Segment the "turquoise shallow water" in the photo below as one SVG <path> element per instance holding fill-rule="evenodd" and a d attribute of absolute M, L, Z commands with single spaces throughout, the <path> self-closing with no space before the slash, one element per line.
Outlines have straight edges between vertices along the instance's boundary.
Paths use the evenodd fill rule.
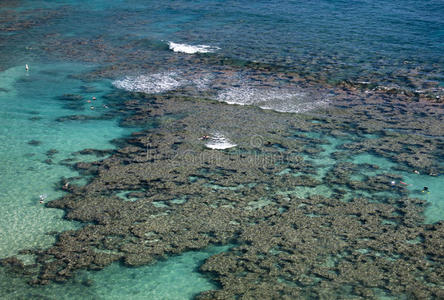
<path fill-rule="evenodd" d="M 410 191 L 410 197 L 426 200 L 428 204 L 425 211 L 425 222 L 430 224 L 444 219 L 444 203 L 442 200 L 442 189 L 443 175 L 437 176 L 430 176 L 426 174 L 417 174 L 413 172 L 407 172 L 396 170 L 396 163 L 384 157 L 368 153 L 359 154 L 342 160 L 338 160 L 331 157 L 334 152 L 339 151 L 344 143 L 350 142 L 350 140 L 332 137 L 332 136 L 315 133 L 309 133 L 305 136 L 312 138 L 318 138 L 326 141 L 321 146 L 323 151 L 316 155 L 315 159 L 306 155 L 302 155 L 306 160 L 315 163 L 316 169 L 315 179 L 322 180 L 328 171 L 337 163 L 342 161 L 349 162 L 359 165 L 366 165 L 364 164 L 376 165 L 379 169 L 368 171 L 363 168 L 358 173 L 352 176 L 353 180 L 365 181 L 367 176 L 373 176 L 387 174 L 392 174 L 397 176 L 401 176 L 402 180 L 395 180 L 395 186 L 400 186 Z M 292 194 L 302 198 L 318 195 L 322 195 L 326 197 L 331 197 L 333 193 L 332 187 L 325 185 L 319 185 L 315 187 L 310 187 L 298 186 L 282 194 Z M 355 197 L 363 197 L 371 199 L 376 195 L 383 198 L 398 197 L 394 194 L 385 192 L 379 193 L 356 193 L 352 190 L 348 189 L 344 196 L 344 200 L 349 200 Z M 280 175 L 291 173 L 296 176 L 301 175 L 298 173 L 293 173 L 288 168 Z M 429 187 L 429 192 L 422 192 L 425 186 Z"/>
<path fill-rule="evenodd" d="M 16 299 L 45 297 L 47 299 L 192 299 L 197 293 L 218 287 L 209 278 L 197 272 L 200 265 L 210 256 L 230 249 L 233 245 L 209 247 L 200 251 L 190 251 L 150 265 L 137 268 L 127 268 L 116 263 L 99 272 L 83 271 L 78 273 L 75 280 L 64 285 L 51 285 L 29 289 L 26 283 L 17 278 L 8 278 L 0 271 L 0 291 L 3 299 Z M 5 283 L 9 281 L 13 288 Z"/>
<path fill-rule="evenodd" d="M 114 145 L 109 141 L 129 134 L 133 129 L 120 127 L 117 120 L 106 120 L 57 122 L 57 118 L 78 113 L 91 116 L 96 116 L 105 110 L 101 96 L 113 88 L 110 82 L 88 83 L 88 87 L 94 92 L 84 93 L 85 84 L 68 76 L 88 69 L 87 65 L 54 63 L 43 65 L 31 65 L 28 73 L 23 66 L 11 67 L 0 74 L 2 92 L 0 94 L 1 119 L 0 134 L 2 141 L 0 148 L 2 156 L 0 189 L 4 192 L 0 195 L 1 209 L 0 214 L 2 233 L 0 237 L 0 257 L 15 255 L 22 249 L 46 248 L 55 242 L 54 234 L 47 234 L 76 228 L 82 224 L 65 221 L 61 210 L 47 208 L 39 202 L 41 194 L 47 196 L 45 202 L 58 198 L 64 194 L 56 186 L 62 177 L 75 177 L 79 174 L 66 166 L 60 165 L 63 160 L 83 161 L 94 160 L 98 158 L 73 153 L 87 148 L 102 149 L 113 149 Z M 78 280 L 67 284 L 32 289 L 19 278 L 8 278 L 2 272 L 3 282 L 12 281 L 14 285 L 0 288 L 0 295 L 6 299 L 14 299 L 24 297 L 40 297 L 44 295 L 52 299 L 120 299 L 124 298 L 139 299 L 190 299 L 199 292 L 215 288 L 214 284 L 197 271 L 198 266 L 210 255 L 227 250 L 230 246 L 222 246 L 196 252 L 190 252 L 149 266 L 138 268 L 127 268 L 116 263 L 100 272 L 85 272 L 77 276 Z M 82 111 L 74 111 L 64 108 L 64 103 L 56 98 L 64 94 L 79 94 L 84 95 Z M 18 255 L 26 264 L 34 263 L 32 256 Z M 84 286 L 85 280 L 91 280 L 93 286 Z M 72 184 L 83 184 L 86 182 L 73 180 Z M 56 150 L 54 155 L 46 155 L 49 150 Z M 95 105 L 95 111 L 89 108 L 91 104 Z M 50 158 L 52 162 L 49 164 L 44 161 Z M 88 103 L 94 95 L 97 99 Z M 36 141 L 32 146 L 29 141 Z"/>
<path fill-rule="evenodd" d="M 210 256 L 229 249 L 231 245 L 225 246 L 213 247 L 196 252 L 188 252 L 182 255 L 172 257 L 165 261 L 161 261 L 153 265 L 136 268 L 128 268 L 115 264 L 111 265 L 101 272 L 90 274 L 90 278 L 94 281 L 94 288 L 97 294 L 104 299 L 120 299 L 129 297 L 133 299 L 190 299 L 198 293 L 203 291 L 217 288 L 217 286 L 206 277 L 197 272 L 198 267 Z"/>
<path fill-rule="evenodd" d="M 72 153 L 86 148 L 109 149 L 115 147 L 109 142 L 114 138 L 127 134 L 128 130 L 118 126 L 116 120 L 106 121 L 95 121 L 93 127 L 90 122 L 56 122 L 57 117 L 74 114 L 71 110 L 64 109 L 62 103 L 55 98 L 66 93 L 77 93 L 80 89 L 81 83 L 77 80 L 69 80 L 67 76 L 84 69 L 84 66 L 71 64 L 50 64 L 46 65 L 31 65 L 30 71 L 26 72 L 24 66 L 17 66 L 0 73 L 2 93 L 0 91 L 0 134 L 2 141 L 0 145 L 1 159 L 0 172 L 2 176 L 0 183 L 0 202 L 2 206 L 0 213 L 0 226 L 2 230 L 0 237 L 0 256 L 4 257 L 15 254 L 18 250 L 30 247 L 46 247 L 55 241 L 53 237 L 46 232 L 65 230 L 77 225 L 63 220 L 63 211 L 47 208 L 39 202 L 39 195 L 47 195 L 47 202 L 63 195 L 55 186 L 62 177 L 71 177 L 79 175 L 67 167 L 57 164 L 64 159 L 70 158 L 77 159 Z M 49 157 L 46 152 L 56 150 L 55 154 Z M 48 158 L 52 160 L 52 164 L 44 163 Z M 100 93 L 87 95 L 99 97 Z M 29 141 L 36 141 L 34 145 L 30 145 Z M 85 99 L 85 108 L 89 108 Z"/>
<path fill-rule="evenodd" d="M 330 83 L 342 80 L 361 81 L 413 90 L 430 90 L 439 95 L 443 86 L 443 2 L 436 0 L 427 2 L 400 0 L 389 3 L 381 1 L 294 1 L 204 1 L 164 1 L 157 3 L 141 1 L 39 1 L 18 1 L 18 6 L 0 6 L 2 17 L 0 24 L 0 194 L 0 258 L 16 254 L 21 249 L 49 247 L 56 238 L 49 232 L 78 228 L 81 224 L 64 221 L 62 211 L 48 208 L 39 202 L 39 195 L 47 195 L 46 202 L 64 195 L 57 186 L 62 177 L 79 176 L 77 172 L 59 163 L 66 159 L 77 161 L 92 160 L 97 158 L 72 154 L 86 148 L 113 149 L 111 140 L 128 135 L 133 129 L 120 127 L 118 119 L 85 121 L 57 122 L 56 118 L 76 114 L 95 116 L 105 112 L 103 95 L 114 90 L 113 80 L 128 76 L 146 75 L 148 88 L 164 91 L 191 83 L 205 87 L 206 81 L 173 81 L 183 75 L 166 76 L 164 70 L 176 70 L 181 64 L 180 54 L 167 48 L 170 41 L 196 49 L 196 45 L 212 46 L 215 55 L 239 61 L 240 67 L 247 62 L 263 62 L 305 75 L 318 77 Z M 189 299 L 201 291 L 217 287 L 197 270 L 203 259 L 227 248 L 216 248 L 199 252 L 191 252 L 145 267 L 129 269 L 115 263 L 99 273 L 82 273 L 80 282 L 32 290 L 20 279 L 15 279 L 16 289 L 29 289 L 22 297 L 32 297 L 47 292 L 54 299 L 82 297 L 110 299 Z M 395 171 L 396 164 L 382 157 L 364 153 L 347 160 L 360 164 L 368 163 L 379 165 L 379 170 L 359 175 L 355 180 L 363 180 L 364 175 L 391 173 L 401 176 L 412 196 L 427 200 L 426 222 L 431 223 L 444 219 L 443 177 Z M 240 88 L 226 91 L 233 103 L 245 104 L 245 98 L 259 97 L 262 93 L 276 98 L 282 111 L 295 105 L 286 94 L 274 88 L 267 94 L 243 85 L 248 80 L 247 71 L 234 75 Z M 70 76 L 125 60 L 136 60 L 146 64 L 140 71 L 115 70 L 117 75 L 99 82 L 83 82 Z M 330 144 L 322 144 L 323 151 L 315 157 L 304 156 L 318 167 L 315 178 L 321 179 L 337 161 L 330 155 L 348 140 L 308 132 L 307 137 L 326 139 Z M 285 192 L 304 197 L 318 194 L 329 196 L 333 193 L 325 184 L 314 187 L 299 187 Z M 57 98 L 64 94 L 79 94 L 83 96 L 81 111 L 73 111 Z M 81 278 L 91 278 L 92 286 L 82 285 Z M 17 294 L 2 291 L 6 298 L 20 298 Z M 87 101 L 95 96 L 95 110 L 91 110 Z M 345 198 L 370 195 L 358 195 L 348 190 Z M 429 186 L 430 193 L 421 193 L 422 186 Z M 153 51 L 148 55 L 133 54 L 145 50 Z M 29 63 L 30 71 L 26 71 L 24 65 Z M 165 57 L 175 62 L 169 65 Z"/>

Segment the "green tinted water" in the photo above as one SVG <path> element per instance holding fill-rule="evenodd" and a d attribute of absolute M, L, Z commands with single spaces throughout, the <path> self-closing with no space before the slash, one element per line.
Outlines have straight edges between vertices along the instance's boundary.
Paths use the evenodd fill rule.
<path fill-rule="evenodd" d="M 86 148 L 108 149 L 113 147 L 109 141 L 128 133 L 127 129 L 119 127 L 116 121 L 72 122 L 56 122 L 56 118 L 77 113 L 100 114 L 100 111 L 90 111 L 86 97 L 98 96 L 102 94 L 85 94 L 85 110 L 80 112 L 64 109 L 62 104 L 56 97 L 69 93 L 79 93 L 82 83 L 67 76 L 83 70 L 85 66 L 69 64 L 64 65 L 32 65 L 28 73 L 23 66 L 17 66 L 0 73 L 0 139 L 0 173 L 2 177 L 0 183 L 0 203 L 2 207 L 0 211 L 0 227 L 2 231 L 0 238 L 0 258 L 12 255 L 21 249 L 50 246 L 54 240 L 53 236 L 45 234 L 52 231 L 59 231 L 78 226 L 72 222 L 67 222 L 62 219 L 63 214 L 61 210 L 47 208 L 39 202 L 39 195 L 47 195 L 46 202 L 62 196 L 60 189 L 54 188 L 62 176 L 67 177 L 79 175 L 69 168 L 59 164 L 63 159 L 70 158 L 78 160 L 72 153 Z M 104 84 L 101 91 L 105 92 L 108 87 Z M 51 149 L 54 155 L 46 155 Z"/>
<path fill-rule="evenodd" d="M 444 219 L 444 202 L 442 199 L 444 176 L 431 176 L 423 174 L 410 173 L 396 170 L 396 163 L 384 157 L 368 153 L 362 153 L 344 158 L 340 160 L 332 158 L 332 154 L 341 150 L 341 145 L 350 142 L 350 139 L 339 138 L 316 132 L 304 133 L 309 138 L 319 139 L 322 151 L 313 157 L 302 153 L 301 156 L 316 167 L 316 174 L 312 175 L 315 179 L 322 181 L 329 170 L 337 163 L 341 161 L 348 162 L 358 165 L 375 165 L 378 169 L 370 169 L 360 168 L 359 171 L 351 175 L 351 180 L 364 181 L 368 177 L 385 174 L 390 174 L 401 176 L 403 179 L 395 181 L 395 186 L 400 186 L 407 189 L 410 193 L 408 197 L 423 199 L 427 201 L 427 206 L 425 212 L 425 223 L 433 223 Z M 325 184 L 322 184 L 314 187 L 298 186 L 282 192 L 280 194 L 290 194 L 301 198 L 305 198 L 316 195 L 321 195 L 327 198 L 333 196 L 333 187 Z M 355 197 L 363 197 L 371 201 L 379 201 L 384 198 L 397 197 L 396 194 L 389 192 L 370 192 L 362 190 L 355 191 L 343 186 L 339 187 L 347 192 L 342 197 L 342 200 L 347 201 Z M 291 169 L 284 169 L 279 175 L 291 174 L 298 177 L 301 173 L 293 173 Z M 429 187 L 429 192 L 422 192 L 425 186 Z M 369 136 L 363 138 L 375 138 L 375 136 Z"/>
<path fill-rule="evenodd" d="M 46 286 L 39 286 L 31 287 L 20 277 L 11 277 L 11 274 L 5 274 L 0 268 L 0 298 L 5 299 L 49 299 L 53 300 L 72 299 L 167 299 L 175 300 L 191 299 L 200 292 L 217 288 L 217 285 L 206 276 L 198 272 L 199 266 L 210 256 L 229 250 L 234 245 L 215 246 L 199 251 L 190 251 L 177 256 L 173 256 L 164 261 L 160 261 L 154 264 L 136 268 L 128 268 L 117 263 L 113 264 L 101 271 L 80 271 L 73 280 L 65 284 L 53 284 Z"/>
<path fill-rule="evenodd" d="M 198 268 L 204 261 L 208 257 L 221 252 L 226 251 L 234 245 L 227 245 L 225 246 L 212 247 L 199 251 L 188 252 L 178 256 L 174 256 L 165 261 L 160 261 L 155 264 L 136 268 L 129 268 L 116 264 L 111 265 L 100 272 L 90 273 L 90 279 L 94 282 L 93 286 L 96 291 L 97 295 L 104 299 L 185 299 L 190 299 L 198 293 L 208 290 L 217 288 L 217 286 L 202 274 L 197 272 Z"/>
<path fill-rule="evenodd" d="M 82 225 L 63 220 L 63 211 L 49 208 L 39 202 L 41 193 L 47 195 L 45 202 L 61 197 L 63 193 L 56 185 L 62 177 L 79 176 L 77 172 L 59 163 L 66 159 L 81 161 L 98 159 L 94 156 L 78 155 L 72 153 L 86 148 L 103 149 L 114 148 L 110 140 L 129 134 L 130 130 L 118 126 L 117 120 L 102 120 L 57 122 L 56 119 L 62 116 L 77 114 L 96 116 L 103 112 L 101 96 L 111 88 L 107 83 L 87 83 L 93 86 L 92 93 L 85 93 L 81 87 L 83 83 L 77 80 L 71 79 L 67 76 L 85 70 L 85 66 L 68 64 L 33 65 L 28 73 L 23 66 L 17 66 L 0 73 L 0 136 L 3 141 L 0 145 L 0 171 L 2 175 L 0 201 L 2 208 L 0 212 L 0 257 L 15 256 L 20 249 L 48 248 L 55 240 L 54 235 L 47 233 L 75 228 Z M 63 285 L 55 284 L 43 287 L 32 287 L 27 284 L 25 278 L 4 273 L 0 268 L 0 297 L 4 299 L 30 298 L 69 299 L 189 299 L 201 291 L 217 288 L 214 284 L 196 269 L 208 256 L 227 250 L 230 246 L 211 248 L 196 252 L 189 252 L 152 265 L 136 268 L 127 268 L 116 263 L 99 272 L 80 272 L 72 282 Z M 79 94 L 84 96 L 83 111 L 74 111 L 63 108 L 64 104 L 57 97 L 64 94 Z M 26 263 L 33 263 L 32 256 L 18 255 Z M 89 109 L 90 103 L 85 102 L 93 96 L 98 97 L 93 103 L 95 110 Z M 51 158 L 51 164 L 44 161 Z M 50 150 L 54 153 L 48 156 Z"/>
<path fill-rule="evenodd" d="M 0 227 L 2 231 L 0 238 L 0 256 L 4 257 L 16 254 L 21 249 L 47 247 L 54 242 L 54 236 L 46 233 L 53 231 L 61 231 L 80 225 L 62 220 L 63 211 L 47 208 L 38 202 L 40 194 L 47 194 L 47 201 L 60 197 L 63 193 L 54 186 L 63 177 L 77 176 L 77 172 L 58 164 L 66 158 L 77 160 L 96 159 L 91 157 L 73 155 L 73 152 L 86 148 L 107 149 L 113 147 L 109 140 L 129 133 L 128 129 L 119 127 L 116 120 L 105 120 L 57 122 L 58 117 L 77 113 L 94 116 L 103 112 L 101 96 L 112 88 L 106 83 L 93 83 L 95 92 L 86 93 L 80 87 L 84 84 L 66 75 L 84 70 L 85 66 L 65 65 L 32 66 L 30 71 L 26 72 L 23 66 L 14 67 L 0 74 L 1 84 L 0 100 L 1 112 L 0 136 L 4 142 L 0 144 L 1 162 L 0 170 L 2 175 L 0 202 L 2 206 L 0 213 Z M 209 256 L 227 249 L 227 247 L 186 253 L 155 264 L 138 268 L 127 268 L 118 264 L 114 264 L 99 272 L 81 272 L 73 282 L 63 285 L 51 285 L 47 287 L 30 287 L 20 278 L 5 277 L 5 280 L 12 280 L 14 288 L 5 286 L 0 289 L 5 298 L 34 297 L 44 295 L 51 299 L 120 299 L 124 298 L 139 299 L 189 299 L 201 291 L 218 288 L 195 269 Z M 380 168 L 374 171 L 363 170 L 356 180 L 362 180 L 367 176 L 388 173 L 400 175 L 414 197 L 426 199 L 430 204 L 426 212 L 426 222 L 433 222 L 443 219 L 444 206 L 440 200 L 442 176 L 436 177 L 393 171 L 396 164 L 385 158 L 364 153 L 344 159 L 357 164 L 374 164 Z M 309 133 L 308 137 L 321 139 L 321 153 L 313 155 L 301 155 L 316 166 L 317 174 L 312 176 L 321 181 L 327 173 L 338 161 L 332 157 L 333 152 L 340 151 L 341 145 L 350 141 L 316 133 Z M 314 187 L 295 187 L 283 192 L 303 198 L 315 195 L 332 196 L 332 187 L 321 184 Z M 83 111 L 68 111 L 56 97 L 68 93 L 84 95 Z M 253 210 L 270 204 L 265 198 L 250 204 Z M 390 193 L 363 193 L 359 194 L 370 199 L 374 196 L 391 197 Z M 98 109 L 90 110 L 87 102 L 93 95 L 98 98 L 94 104 Z M 358 195 L 348 189 L 344 200 Z M 428 186 L 431 193 L 421 193 L 423 186 Z M 51 157 L 46 154 L 49 150 L 57 150 Z M 21 256 L 30 263 L 33 258 Z M 50 165 L 44 161 L 49 158 L 53 161 Z M 283 174 L 292 172 L 289 168 Z"/>

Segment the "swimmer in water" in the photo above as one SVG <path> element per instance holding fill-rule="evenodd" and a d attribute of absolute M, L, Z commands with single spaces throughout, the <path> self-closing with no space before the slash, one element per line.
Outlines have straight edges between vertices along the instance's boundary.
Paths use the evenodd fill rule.
<path fill-rule="evenodd" d="M 42 203 L 40 204 L 44 203 L 44 201 L 47 197 L 47 195 L 46 194 L 42 194 L 40 195 L 39 196 L 40 200 L 39 203 Z"/>
<path fill-rule="evenodd" d="M 429 190 L 430 189 L 426 186 L 424 186 L 422 192 L 425 193 L 430 193 Z"/>

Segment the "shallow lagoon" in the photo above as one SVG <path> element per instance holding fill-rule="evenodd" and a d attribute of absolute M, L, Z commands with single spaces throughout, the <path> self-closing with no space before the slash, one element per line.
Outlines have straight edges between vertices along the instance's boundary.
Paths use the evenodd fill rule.
<path fill-rule="evenodd" d="M 64 94 L 78 93 L 83 85 L 80 81 L 69 79 L 69 75 L 84 70 L 86 66 L 70 64 L 52 64 L 50 65 L 32 65 L 30 71 L 26 72 L 23 65 L 11 68 L 1 73 L 3 92 L 0 92 L 1 119 L 0 134 L 3 141 L 0 146 L 2 161 L 0 168 L 2 176 L 0 187 L 3 192 L 0 196 L 2 208 L 0 217 L 3 230 L 0 256 L 5 257 L 15 254 L 18 250 L 37 247 L 46 247 L 54 243 L 54 236 L 46 233 L 74 228 L 79 224 L 63 221 L 63 211 L 47 208 L 39 202 L 39 195 L 47 195 L 46 202 L 64 195 L 57 186 L 62 177 L 74 177 L 79 175 L 67 166 L 58 164 L 65 159 L 82 160 L 86 158 L 76 157 L 73 153 L 87 148 L 104 149 L 115 148 L 109 141 L 129 133 L 129 130 L 118 126 L 117 120 L 94 121 L 94 125 L 89 122 L 57 122 L 56 119 L 63 116 L 75 114 L 72 110 L 64 109 L 63 104 L 56 98 Z M 99 97 L 109 88 L 105 85 L 95 93 L 86 93 L 83 107 L 88 115 L 99 112 L 90 112 L 86 99 L 94 96 Z M 98 110 L 104 108 L 98 103 Z"/>

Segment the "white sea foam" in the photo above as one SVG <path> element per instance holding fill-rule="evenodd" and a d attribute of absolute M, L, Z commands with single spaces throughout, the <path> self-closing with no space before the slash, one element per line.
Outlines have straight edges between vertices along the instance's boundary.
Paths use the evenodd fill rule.
<path fill-rule="evenodd" d="M 214 78 L 209 74 L 202 74 L 201 76 L 197 76 L 191 79 L 192 84 L 199 90 L 205 90 L 209 88 Z"/>
<path fill-rule="evenodd" d="M 204 144 L 207 148 L 220 150 L 232 148 L 236 146 L 238 146 L 237 145 L 233 143 L 227 138 L 222 134 L 218 132 L 216 132 L 216 133 L 212 135 L 208 143 Z"/>
<path fill-rule="evenodd" d="M 135 92 L 143 92 L 152 94 L 172 91 L 185 86 L 189 86 L 194 87 L 197 91 L 206 90 L 211 83 L 213 78 L 210 73 L 199 73 L 195 74 L 191 73 L 186 73 L 179 70 L 177 71 L 172 71 L 136 76 L 128 76 L 122 79 L 113 81 L 113 85 L 117 88 Z"/>
<path fill-rule="evenodd" d="M 266 88 L 254 87 L 246 85 L 242 85 L 237 87 L 233 87 L 222 91 L 217 95 L 217 100 L 223 102 L 230 104 L 247 105 L 252 105 L 257 106 L 263 109 L 268 109 L 280 112 L 286 112 L 301 113 L 326 105 L 328 102 L 327 96 L 320 94 L 314 94 L 309 92 L 296 90 L 276 88 Z"/>
<path fill-rule="evenodd" d="M 219 47 L 204 45 L 192 45 L 176 43 L 170 41 L 168 42 L 169 48 L 169 49 L 175 52 L 188 53 L 186 54 L 203 53 L 211 53 L 216 51 L 220 49 Z"/>
<path fill-rule="evenodd" d="M 146 75 L 132 76 L 128 76 L 123 79 L 114 81 L 113 84 L 115 87 L 129 91 L 137 92 L 154 93 L 160 93 L 177 89 L 178 88 L 187 84 L 189 82 L 184 79 L 176 72 L 164 72 L 162 73 L 158 73 Z"/>
<path fill-rule="evenodd" d="M 235 76 L 233 79 L 228 78 L 228 85 L 233 87 L 217 87 L 218 77 L 207 71 L 196 72 L 194 71 L 176 70 L 136 76 L 128 76 L 122 79 L 112 82 L 115 87 L 129 91 L 138 92 L 143 92 L 153 94 L 172 91 L 183 88 L 189 92 L 196 92 L 210 90 L 216 88 L 221 91 L 213 96 L 216 100 L 230 104 L 245 105 L 251 105 L 270 110 L 281 112 L 303 113 L 321 107 L 326 106 L 329 102 L 327 93 L 320 91 L 290 87 L 264 87 L 259 85 L 255 85 L 239 76 Z"/>

